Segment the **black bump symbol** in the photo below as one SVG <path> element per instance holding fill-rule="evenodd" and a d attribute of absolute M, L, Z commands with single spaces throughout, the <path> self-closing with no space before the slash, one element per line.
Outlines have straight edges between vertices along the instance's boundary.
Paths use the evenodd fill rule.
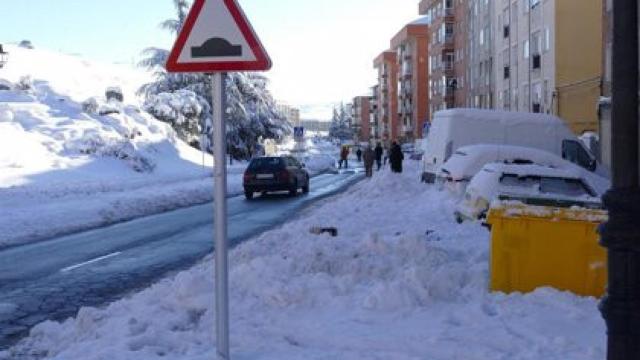
<path fill-rule="evenodd" d="M 238 56 L 242 56 L 242 45 L 233 45 L 225 39 L 216 37 L 210 39 L 206 41 L 200 46 L 191 48 L 192 58 L 215 57 L 221 57 Z"/>

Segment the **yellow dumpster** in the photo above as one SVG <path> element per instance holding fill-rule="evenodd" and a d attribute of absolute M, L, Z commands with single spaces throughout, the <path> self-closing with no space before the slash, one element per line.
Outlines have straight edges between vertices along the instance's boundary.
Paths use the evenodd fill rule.
<path fill-rule="evenodd" d="M 491 290 L 506 292 L 529 292 L 541 287 L 549 286 L 562 290 L 570 291 L 578 295 L 600 297 L 604 294 L 607 280 L 607 255 L 605 249 L 599 245 L 597 227 L 607 220 L 607 213 L 602 210 L 576 209 L 530 206 L 517 203 L 505 203 L 494 206 L 490 211 L 487 219 L 492 228 L 491 259 Z"/>

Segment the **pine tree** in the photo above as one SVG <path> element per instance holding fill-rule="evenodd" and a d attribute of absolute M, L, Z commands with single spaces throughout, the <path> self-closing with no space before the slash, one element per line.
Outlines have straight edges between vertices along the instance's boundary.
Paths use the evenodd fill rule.
<path fill-rule="evenodd" d="M 212 124 L 211 111 L 212 107 L 211 98 L 211 76 L 203 74 L 175 74 L 166 72 L 165 65 L 169 52 L 163 49 L 149 48 L 142 53 L 146 57 L 138 64 L 154 72 L 155 81 L 143 86 L 138 91 L 146 97 L 145 109 L 162 121 L 170 123 L 181 138 L 194 146 L 198 146 L 211 152 Z M 254 73 L 230 73 L 227 77 L 225 88 L 227 96 L 227 138 L 230 154 L 237 159 L 246 159 L 255 153 L 260 138 L 281 140 L 285 136 L 291 133 L 291 127 L 285 116 L 278 111 L 274 100 L 268 89 L 268 81 L 264 76 Z M 160 26 L 177 36 L 186 18 L 189 6 L 187 0 L 173 0 L 177 18 L 164 21 Z M 206 142 L 200 145 L 201 134 L 205 135 Z"/>
<path fill-rule="evenodd" d="M 352 135 L 351 126 L 352 117 L 345 107 L 344 103 L 341 103 L 339 107 L 333 107 L 333 113 L 329 135 L 334 138 L 341 140 L 347 140 L 352 139 Z"/>

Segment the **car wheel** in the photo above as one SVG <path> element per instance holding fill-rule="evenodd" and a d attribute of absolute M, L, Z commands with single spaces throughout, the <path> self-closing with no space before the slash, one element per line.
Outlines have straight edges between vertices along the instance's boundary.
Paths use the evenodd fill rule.
<path fill-rule="evenodd" d="M 304 194 L 308 194 L 310 190 L 310 182 L 308 178 L 306 184 L 302 189 Z"/>
<path fill-rule="evenodd" d="M 245 190 L 245 196 L 247 200 L 252 200 L 254 197 L 254 193 L 253 191 L 249 191 Z"/>
<path fill-rule="evenodd" d="M 297 195 L 298 189 L 298 185 L 297 180 L 292 187 L 289 192 L 290 196 L 292 196 L 293 197 Z"/>

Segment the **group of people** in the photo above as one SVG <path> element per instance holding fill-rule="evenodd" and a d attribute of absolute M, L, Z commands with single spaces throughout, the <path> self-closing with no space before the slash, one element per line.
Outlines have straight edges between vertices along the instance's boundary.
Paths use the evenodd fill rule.
<path fill-rule="evenodd" d="M 367 177 L 372 177 L 374 164 L 377 165 L 377 169 L 379 172 L 388 160 L 394 173 L 402 173 L 403 169 L 403 165 L 404 155 L 400 146 L 395 140 L 388 149 L 383 148 L 382 144 L 378 142 L 374 149 L 370 144 L 363 151 L 360 147 L 356 151 L 358 162 L 364 162 L 365 171 Z M 348 168 L 348 157 L 350 152 L 348 146 L 343 146 L 340 155 L 340 169 L 344 165 Z"/>

